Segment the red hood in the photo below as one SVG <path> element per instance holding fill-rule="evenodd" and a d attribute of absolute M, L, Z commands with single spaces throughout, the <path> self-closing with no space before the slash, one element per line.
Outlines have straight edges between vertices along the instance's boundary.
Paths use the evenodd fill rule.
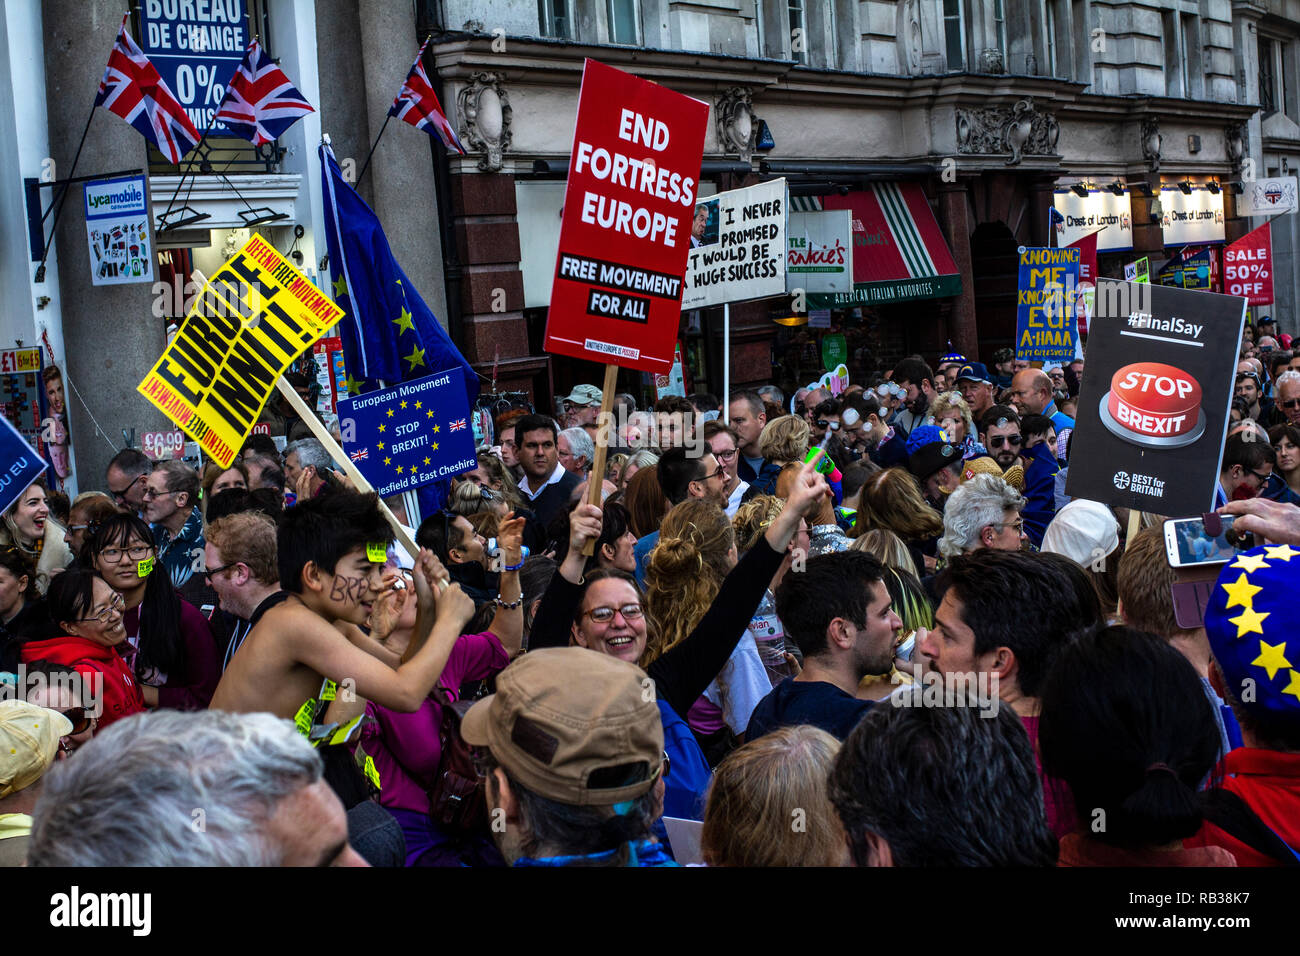
<path fill-rule="evenodd" d="M 115 647 L 108 647 L 88 639 L 75 636 L 65 636 L 51 639 L 24 642 L 21 646 L 21 654 L 25 663 L 41 659 L 67 666 L 88 659 L 103 661 L 111 661 L 120 657 Z"/>

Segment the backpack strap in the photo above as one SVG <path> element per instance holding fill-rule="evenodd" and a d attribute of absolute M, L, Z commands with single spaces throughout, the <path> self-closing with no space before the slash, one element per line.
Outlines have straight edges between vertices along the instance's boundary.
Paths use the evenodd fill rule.
<path fill-rule="evenodd" d="M 1205 819 L 1241 842 L 1285 867 L 1300 867 L 1300 854 L 1258 816 L 1237 793 L 1217 787 L 1202 793 Z"/>

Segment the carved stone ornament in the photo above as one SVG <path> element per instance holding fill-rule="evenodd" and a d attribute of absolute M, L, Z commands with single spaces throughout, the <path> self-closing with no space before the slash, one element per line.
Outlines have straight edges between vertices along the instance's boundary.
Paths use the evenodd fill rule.
<path fill-rule="evenodd" d="M 1016 102 L 1012 107 L 989 107 L 981 109 L 957 109 L 956 116 L 958 153 L 991 154 L 1009 153 L 1008 165 L 1017 165 L 1025 155 L 1055 156 L 1059 133 L 1059 126 L 1053 114 L 1036 110 L 1030 97 Z"/>
<path fill-rule="evenodd" d="M 1225 129 L 1225 147 L 1227 155 L 1234 164 L 1239 166 L 1248 153 L 1248 126 L 1244 124 L 1229 124 Z"/>
<path fill-rule="evenodd" d="M 995 48 L 986 48 L 979 53 L 978 60 L 978 73 L 997 74 L 1005 73 L 1005 65 L 1002 51 Z"/>
<path fill-rule="evenodd" d="M 1160 167 L 1162 138 L 1159 128 L 1159 120 L 1153 117 L 1149 117 L 1143 120 L 1141 131 L 1141 142 L 1144 158 L 1148 163 L 1152 172 L 1158 172 Z"/>
<path fill-rule="evenodd" d="M 900 25 L 898 35 L 903 42 L 909 74 L 915 75 L 921 72 L 923 47 L 921 26 L 917 0 L 905 0 L 900 9 Z"/>
<path fill-rule="evenodd" d="M 503 153 L 510 148 L 512 139 L 512 112 L 506 91 L 502 85 L 502 76 L 491 71 L 471 74 L 468 84 L 459 91 L 457 101 L 460 120 L 460 137 L 468 150 L 482 153 L 477 166 L 485 172 L 496 172 L 502 169 Z"/>
<path fill-rule="evenodd" d="M 717 100 L 714 112 L 718 140 L 722 153 L 735 156 L 744 162 L 750 161 L 756 141 L 758 122 L 752 107 L 752 95 L 750 90 L 742 87 L 733 87 L 724 92 Z"/>

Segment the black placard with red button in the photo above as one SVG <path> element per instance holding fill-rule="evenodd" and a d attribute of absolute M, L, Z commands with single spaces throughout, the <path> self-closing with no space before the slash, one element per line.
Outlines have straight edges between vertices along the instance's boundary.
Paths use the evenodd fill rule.
<path fill-rule="evenodd" d="M 1102 279 L 1098 281 L 1094 319 L 1090 324 L 1084 376 L 1077 411 L 1066 490 L 1067 495 L 1168 516 L 1196 515 L 1213 508 L 1234 385 L 1238 346 L 1245 318 L 1245 298 L 1161 286 Z"/>

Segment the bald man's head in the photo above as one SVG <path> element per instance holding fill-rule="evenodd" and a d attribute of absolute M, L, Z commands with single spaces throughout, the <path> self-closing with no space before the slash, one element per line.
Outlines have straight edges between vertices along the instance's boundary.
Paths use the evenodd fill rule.
<path fill-rule="evenodd" d="M 1012 381 L 1010 398 L 1021 414 L 1041 414 L 1051 401 L 1051 380 L 1041 369 L 1029 368 L 1016 373 Z"/>

